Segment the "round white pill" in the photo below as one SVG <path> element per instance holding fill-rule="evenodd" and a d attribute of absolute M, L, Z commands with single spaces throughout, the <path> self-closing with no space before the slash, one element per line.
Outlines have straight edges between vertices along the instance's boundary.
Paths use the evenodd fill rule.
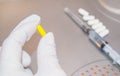
<path fill-rule="evenodd" d="M 109 30 L 108 29 L 104 29 L 106 30 L 99 32 L 101 33 L 98 33 L 102 38 L 108 35 L 109 34 Z"/>
<path fill-rule="evenodd" d="M 107 28 L 105 26 L 102 27 L 94 30 L 98 33 L 103 31 Z"/>
<path fill-rule="evenodd" d="M 93 19 L 95 20 L 90 20 L 87 22 L 89 26 L 91 26 L 95 24 L 99 23 L 99 19 Z"/>
<path fill-rule="evenodd" d="M 89 15 L 85 15 L 87 16 L 83 16 L 83 20 L 85 21 L 94 20 L 95 18 L 95 16 Z"/>
<path fill-rule="evenodd" d="M 83 16 L 89 15 L 89 12 L 84 9 L 80 8 L 79 7 L 78 12 L 79 14 Z"/>
<path fill-rule="evenodd" d="M 92 29 L 95 29 L 100 28 L 104 25 L 102 24 L 104 23 L 100 22 L 99 23 L 92 25 Z"/>
<path fill-rule="evenodd" d="M 31 58 L 29 54 L 25 51 L 23 51 L 22 56 L 22 64 L 24 67 L 28 67 L 31 63 Z"/>

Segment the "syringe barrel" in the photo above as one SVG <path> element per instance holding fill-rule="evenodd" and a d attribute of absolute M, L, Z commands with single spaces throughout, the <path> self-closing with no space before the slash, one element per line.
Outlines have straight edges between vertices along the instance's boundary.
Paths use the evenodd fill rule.
<path fill-rule="evenodd" d="M 94 30 L 90 30 L 89 33 L 89 39 L 100 49 L 101 49 L 107 44 L 108 44 L 105 40 L 98 35 Z"/>
<path fill-rule="evenodd" d="M 108 44 L 104 46 L 103 50 L 113 61 L 115 63 L 119 65 L 120 65 L 120 57 L 119 53 L 115 52 L 117 51 L 115 50 Z"/>
<path fill-rule="evenodd" d="M 100 49 L 109 57 L 113 60 L 113 62 L 119 65 L 120 65 L 120 55 L 107 43 L 109 42 L 107 42 L 96 33 L 95 31 L 91 30 L 89 32 L 89 39 Z"/>

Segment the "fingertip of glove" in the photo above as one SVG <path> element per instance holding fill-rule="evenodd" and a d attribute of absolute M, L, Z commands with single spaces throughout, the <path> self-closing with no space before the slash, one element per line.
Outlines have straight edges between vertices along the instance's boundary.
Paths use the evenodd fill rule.
<path fill-rule="evenodd" d="M 55 44 L 54 40 L 54 36 L 52 32 L 47 33 L 41 40 L 40 43 L 41 44 L 47 45 L 51 44 L 51 45 Z"/>
<path fill-rule="evenodd" d="M 45 37 L 49 38 L 50 39 L 54 39 L 54 36 L 52 32 L 48 32 Z"/>
<path fill-rule="evenodd" d="M 37 15 L 37 14 L 33 14 L 29 16 L 22 22 L 27 22 L 36 21 L 40 21 L 40 16 Z"/>

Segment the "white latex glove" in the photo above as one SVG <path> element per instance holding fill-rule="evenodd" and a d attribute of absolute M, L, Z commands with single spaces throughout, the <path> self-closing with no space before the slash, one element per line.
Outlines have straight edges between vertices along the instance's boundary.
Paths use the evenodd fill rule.
<path fill-rule="evenodd" d="M 19 24 L 18 25 L 11 33 L 8 37 L 3 43 L 0 54 L 0 76 L 66 76 L 65 72 L 62 70 L 57 59 L 55 46 L 54 37 L 52 33 L 48 33 L 45 37 L 42 38 L 39 44 L 37 52 L 38 69 L 37 73 L 34 75 L 31 73 L 28 72 L 31 70 L 27 69 L 25 70 L 22 64 L 21 65 L 22 60 L 21 62 L 22 50 L 22 48 L 25 42 L 28 41 L 35 32 L 36 30 L 36 28 L 40 21 L 40 17 L 36 15 L 31 15 L 33 16 L 30 16 L 25 19 Z"/>

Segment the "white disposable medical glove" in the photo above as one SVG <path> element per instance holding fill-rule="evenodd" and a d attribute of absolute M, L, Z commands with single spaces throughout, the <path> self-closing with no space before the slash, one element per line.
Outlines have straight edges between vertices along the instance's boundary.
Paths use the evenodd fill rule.
<path fill-rule="evenodd" d="M 57 59 L 55 46 L 54 37 L 52 33 L 48 33 L 45 37 L 42 38 L 39 44 L 37 52 L 38 69 L 37 73 L 34 75 L 30 72 L 32 70 L 28 69 L 25 70 L 22 64 L 22 48 L 25 42 L 28 41 L 35 32 L 36 31 L 36 27 L 39 23 L 40 21 L 40 17 L 36 15 L 33 15 L 28 17 L 19 24 L 18 25 L 11 33 L 8 37 L 3 43 L 0 53 L 0 76 L 62 76 L 66 76 L 65 72 L 62 70 L 59 64 Z"/>

